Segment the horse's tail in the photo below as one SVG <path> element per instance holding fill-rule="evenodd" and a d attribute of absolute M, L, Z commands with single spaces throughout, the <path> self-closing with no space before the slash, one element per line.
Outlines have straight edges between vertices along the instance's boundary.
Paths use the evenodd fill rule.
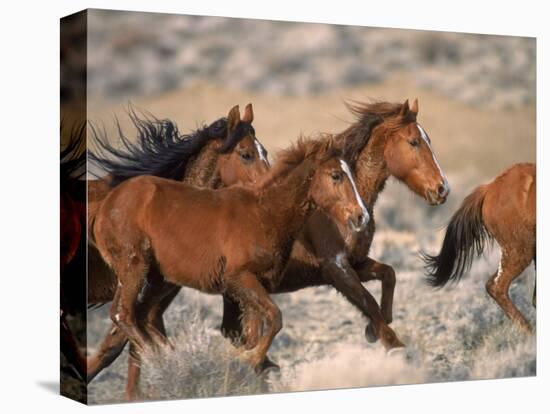
<path fill-rule="evenodd" d="M 481 255 L 490 237 L 483 222 L 482 208 L 487 189 L 487 185 L 482 185 L 465 198 L 460 208 L 454 213 L 447 228 L 442 247 L 438 255 L 433 256 L 423 253 L 422 257 L 427 271 L 427 283 L 433 287 L 442 287 L 450 280 L 458 282 L 471 267 L 473 259 Z"/>

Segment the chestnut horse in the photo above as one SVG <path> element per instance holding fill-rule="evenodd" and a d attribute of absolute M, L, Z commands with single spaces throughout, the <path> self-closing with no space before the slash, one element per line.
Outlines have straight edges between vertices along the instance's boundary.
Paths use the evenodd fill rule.
<path fill-rule="evenodd" d="M 92 223 L 99 204 L 111 189 L 129 178 L 144 175 L 150 175 L 182 181 L 192 185 L 214 189 L 239 183 L 244 184 L 256 182 L 269 168 L 266 150 L 256 138 L 252 124 L 254 116 L 252 104 L 248 104 L 241 121 L 238 104 L 233 107 L 226 118 L 221 118 L 210 125 L 187 135 L 181 135 L 176 125 L 171 120 L 159 120 L 151 116 L 140 119 L 134 110 L 130 107 L 129 116 L 138 133 L 136 142 L 124 136 L 118 123 L 119 140 L 122 145 L 121 149 L 110 144 L 105 134 L 92 126 L 92 130 L 97 146 L 97 153 L 90 152 L 89 157 L 92 162 L 108 173 L 104 178 L 88 181 L 89 214 L 87 219 Z"/>
<path fill-rule="evenodd" d="M 392 309 L 394 289 L 396 281 L 394 268 L 368 257 L 375 230 L 373 215 L 374 205 L 388 178 L 392 176 L 404 183 L 415 193 L 434 206 L 445 202 L 450 190 L 448 183 L 436 159 L 428 134 L 417 121 L 418 109 L 418 99 L 410 107 L 407 99 L 402 105 L 384 102 L 348 104 L 349 109 L 358 119 L 341 134 L 321 136 L 321 140 L 334 139 L 338 147 L 344 148 L 356 177 L 358 191 L 365 203 L 371 219 L 365 232 L 354 233 L 351 240 L 343 238 L 341 230 L 331 219 L 321 212 L 315 212 L 307 222 L 293 249 L 292 256 L 282 276 L 281 282 L 269 293 L 291 292 L 311 286 L 332 285 L 363 313 L 370 321 L 366 329 L 367 339 L 372 342 L 379 338 L 387 350 L 404 346 L 389 325 L 392 321 Z M 225 295 L 222 332 L 233 339 L 242 337 L 241 312 L 238 305 Z M 382 283 L 381 307 L 361 283 L 379 279 Z M 255 339 L 245 339 L 253 342 L 248 346 L 253 346 Z"/>
<path fill-rule="evenodd" d="M 152 117 L 141 119 L 131 110 L 130 117 L 138 132 L 137 142 L 133 142 L 122 134 L 119 127 L 119 135 L 123 149 L 118 149 L 109 143 L 104 133 L 100 134 L 96 128 L 92 128 L 100 154 L 89 154 L 92 161 L 108 172 L 106 178 L 88 182 L 88 197 L 89 201 L 88 218 L 90 230 L 92 229 L 96 213 L 103 200 L 112 188 L 132 177 L 143 175 L 153 175 L 184 182 L 195 186 L 214 189 L 239 183 L 252 184 L 270 169 L 266 150 L 256 137 L 252 124 L 254 117 L 252 105 L 248 104 L 241 120 L 239 106 L 232 107 L 227 118 L 223 118 L 189 135 L 180 135 L 176 125 L 168 120 L 159 120 Z M 92 231 L 89 231 L 89 260 L 88 302 L 91 306 L 111 301 L 117 284 L 116 277 L 105 263 L 96 248 Z M 87 381 L 91 380 L 119 356 L 128 340 L 121 330 L 108 333 L 95 355 L 88 358 Z M 175 288 L 147 317 L 161 333 L 165 331 L 162 314 L 180 290 Z M 139 363 L 131 358 L 129 369 L 128 382 L 129 394 L 136 387 L 139 375 Z"/>
<path fill-rule="evenodd" d="M 118 285 L 111 309 L 114 330 L 122 330 L 134 346 L 137 353 L 150 346 L 165 342 L 165 334 L 149 324 L 144 316 L 176 286 L 187 286 L 210 294 L 224 294 L 239 303 L 245 313 L 249 310 L 263 318 L 266 326 L 254 347 L 246 351 L 247 359 L 257 370 L 261 369 L 269 346 L 282 325 L 281 313 L 266 291 L 277 287 L 282 272 L 290 256 L 293 243 L 312 211 L 317 207 L 339 224 L 361 232 L 368 221 L 368 213 L 358 194 L 348 166 L 339 152 L 332 149 L 330 143 L 300 140 L 296 145 L 284 151 L 272 171 L 257 188 L 233 187 L 211 191 L 156 177 L 142 176 L 127 181 L 110 192 L 98 211 L 94 228 L 95 239 L 100 252 L 118 276 Z"/>
<path fill-rule="evenodd" d="M 85 148 L 86 144 L 85 133 L 87 124 L 83 123 L 70 129 L 67 136 L 68 142 L 61 150 L 60 159 L 60 265 L 61 277 L 60 284 L 61 288 L 60 303 L 60 327 L 61 351 L 69 363 L 75 370 L 82 380 L 86 377 L 86 360 L 79 347 L 79 343 L 67 322 L 66 317 L 70 314 L 84 319 L 86 310 L 84 304 L 86 296 L 86 285 L 85 274 L 86 270 L 85 237 L 86 191 L 85 180 L 82 179 L 85 172 L 86 156 Z M 61 132 L 63 139 L 65 130 L 62 124 Z"/>
<path fill-rule="evenodd" d="M 474 258 L 479 257 L 490 239 L 496 240 L 501 250 L 501 257 L 497 272 L 493 274 L 486 284 L 486 290 L 510 319 L 528 332 L 532 331 L 531 325 L 512 302 L 508 292 L 513 280 L 518 277 L 532 261 L 536 261 L 536 166 L 531 163 L 522 163 L 514 165 L 495 178 L 492 182 L 479 186 L 465 198 L 461 206 L 454 214 L 449 222 L 440 252 L 437 256 L 423 255 L 427 265 L 429 285 L 440 288 L 450 281 L 458 282 L 471 267 Z M 536 306 L 536 288 L 531 302 Z"/>

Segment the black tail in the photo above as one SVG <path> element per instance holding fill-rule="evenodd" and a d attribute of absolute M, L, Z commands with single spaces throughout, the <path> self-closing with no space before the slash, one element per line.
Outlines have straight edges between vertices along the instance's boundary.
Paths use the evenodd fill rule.
<path fill-rule="evenodd" d="M 423 253 L 422 257 L 425 263 L 427 274 L 427 283 L 433 287 L 442 287 L 450 280 L 457 282 L 462 278 L 463 274 L 470 269 L 474 258 L 479 257 L 482 253 L 490 237 L 483 222 L 482 209 L 487 187 L 480 186 L 464 200 L 461 206 L 454 214 L 447 228 L 442 247 L 438 255 L 433 256 Z"/>

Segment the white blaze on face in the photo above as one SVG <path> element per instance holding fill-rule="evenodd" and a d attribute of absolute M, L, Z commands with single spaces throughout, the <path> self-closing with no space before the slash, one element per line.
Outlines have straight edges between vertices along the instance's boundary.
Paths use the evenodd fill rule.
<path fill-rule="evenodd" d="M 430 142 L 426 133 L 424 129 L 417 122 L 417 127 L 420 133 L 421 137 L 427 145 L 430 150 L 433 159 L 435 164 L 438 169 L 440 174 L 443 179 L 443 184 L 448 191 L 448 182 L 446 177 L 442 170 L 438 161 L 435 155 Z"/>
<path fill-rule="evenodd" d="M 254 142 L 259 156 L 261 160 L 265 162 L 268 166 L 269 164 L 269 163 L 267 159 L 264 155 L 263 149 L 261 144 L 260 143 L 256 138 L 254 141 Z"/>
<path fill-rule="evenodd" d="M 350 169 L 348 165 L 344 160 L 340 160 L 341 167 L 344 172 L 348 177 L 351 183 L 357 202 L 361 209 L 365 222 L 367 222 L 370 218 L 367 210 L 359 194 L 354 180 Z"/>

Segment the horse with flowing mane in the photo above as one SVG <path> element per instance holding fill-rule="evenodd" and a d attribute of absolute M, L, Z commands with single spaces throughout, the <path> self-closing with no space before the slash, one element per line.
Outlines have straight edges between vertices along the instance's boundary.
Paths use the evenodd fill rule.
<path fill-rule="evenodd" d="M 424 128 L 417 121 L 418 99 L 410 106 L 408 100 L 401 104 L 384 102 L 364 103 L 356 102 L 347 105 L 357 120 L 340 134 L 323 134 L 318 141 L 334 140 L 336 146 L 344 149 L 356 179 L 358 191 L 365 204 L 371 218 L 365 232 L 349 233 L 344 237 L 341 227 L 325 214 L 319 211 L 312 213 L 294 246 L 292 256 L 278 284 L 269 293 L 290 292 L 313 286 L 332 285 L 349 301 L 358 308 L 370 322 L 366 329 L 367 339 L 372 342 L 379 339 L 388 350 L 405 346 L 389 326 L 392 321 L 393 294 L 396 281 L 394 268 L 368 257 L 375 231 L 374 207 L 379 194 L 383 189 L 388 178 L 392 176 L 407 185 L 409 189 L 427 201 L 429 205 L 435 206 L 444 203 L 451 190 L 433 151 L 432 142 Z M 228 297 L 224 297 L 224 314 L 221 331 L 227 336 L 238 341 L 243 337 L 242 322 L 242 313 L 237 304 Z M 381 307 L 361 283 L 379 279 L 382 283 Z M 253 347 L 257 338 L 253 335 L 243 340 Z"/>
<path fill-rule="evenodd" d="M 140 118 L 133 109 L 129 111 L 130 118 L 137 131 L 137 138 L 133 140 L 125 136 L 119 127 L 120 148 L 110 143 L 105 133 L 95 127 L 91 129 L 98 152 L 90 152 L 89 157 L 92 162 L 108 173 L 104 178 L 88 181 L 89 273 L 88 290 L 88 304 L 93 307 L 113 300 L 117 284 L 117 278 L 98 252 L 93 235 L 93 230 L 96 214 L 106 196 L 120 184 L 134 177 L 145 175 L 151 175 L 179 181 L 201 188 L 217 189 L 236 184 L 251 185 L 269 171 L 267 152 L 256 136 L 252 124 L 254 117 L 252 104 L 247 104 L 242 119 L 238 105 L 233 107 L 226 118 L 221 118 L 211 124 L 186 135 L 181 135 L 176 125 L 170 120 L 160 120 L 152 116 Z M 127 338 L 121 330 L 107 334 L 94 355 L 88 358 L 87 369 L 87 381 L 89 382 L 118 357 L 127 343 Z M 161 332 L 165 332 L 163 313 L 180 290 L 175 288 L 151 312 L 147 319 Z M 139 361 L 130 358 L 129 369 L 128 393 L 132 394 L 139 377 Z"/>

